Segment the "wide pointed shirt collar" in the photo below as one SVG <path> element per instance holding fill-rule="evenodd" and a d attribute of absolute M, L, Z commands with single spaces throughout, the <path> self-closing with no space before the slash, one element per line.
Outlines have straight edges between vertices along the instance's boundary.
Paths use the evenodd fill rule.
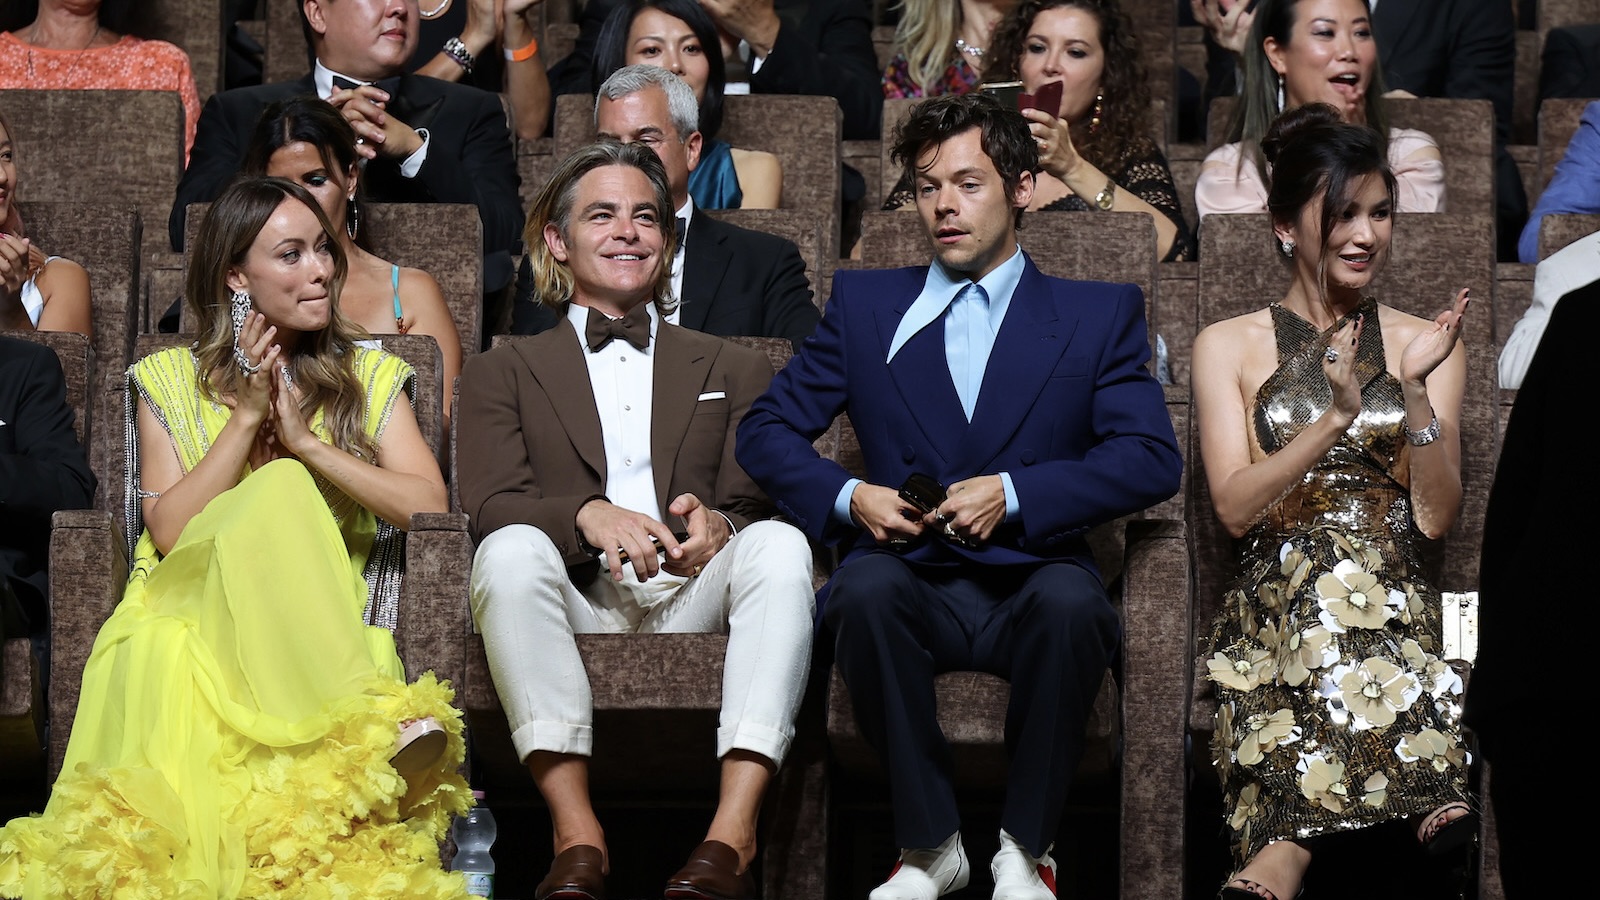
<path fill-rule="evenodd" d="M 907 310 L 896 329 L 885 362 L 892 361 L 901 348 L 923 329 L 940 318 L 963 289 L 973 283 L 969 278 L 948 271 L 936 259 L 929 269 L 922 291 Z M 1011 257 L 977 281 L 989 298 L 989 315 L 991 324 L 997 334 L 1025 267 L 1025 257 L 1018 245 Z"/>

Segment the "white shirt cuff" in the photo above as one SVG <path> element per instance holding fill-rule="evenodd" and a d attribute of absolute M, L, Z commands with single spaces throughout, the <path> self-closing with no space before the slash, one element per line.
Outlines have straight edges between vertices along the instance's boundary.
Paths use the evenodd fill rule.
<path fill-rule="evenodd" d="M 425 128 L 415 129 L 422 140 L 421 146 L 403 161 L 400 167 L 402 177 L 415 179 L 426 159 L 429 143 L 429 131 Z"/>

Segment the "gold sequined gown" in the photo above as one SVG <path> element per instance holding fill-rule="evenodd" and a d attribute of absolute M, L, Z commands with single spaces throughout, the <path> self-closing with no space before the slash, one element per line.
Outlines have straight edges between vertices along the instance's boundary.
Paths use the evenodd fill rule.
<path fill-rule="evenodd" d="M 1365 314 L 1355 371 L 1362 388 L 1362 411 L 1352 427 L 1314 468 L 1263 516 L 1240 543 L 1239 577 L 1226 594 L 1204 662 L 1219 703 L 1212 757 L 1221 778 L 1236 857 L 1241 864 L 1270 841 L 1359 828 L 1423 812 L 1466 797 L 1467 756 L 1459 731 L 1461 680 L 1436 654 L 1442 649 L 1440 596 L 1419 570 L 1420 533 L 1414 528 L 1408 487 L 1403 395 L 1399 381 L 1386 371 L 1377 305 L 1370 297 L 1352 315 Z M 1330 338 L 1346 321 L 1323 332 L 1276 304 L 1271 308 L 1280 365 L 1257 392 L 1250 417 L 1257 442 L 1267 455 L 1283 447 L 1331 406 L 1331 391 L 1320 362 Z"/>

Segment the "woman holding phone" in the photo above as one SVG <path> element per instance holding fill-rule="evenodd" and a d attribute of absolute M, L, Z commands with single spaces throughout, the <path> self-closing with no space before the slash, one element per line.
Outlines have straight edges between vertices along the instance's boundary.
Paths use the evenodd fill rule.
<path fill-rule="evenodd" d="M 1191 239 L 1164 154 L 1148 136 L 1151 100 L 1137 36 L 1118 0 L 1023 0 L 999 24 L 988 52 L 985 83 L 1021 82 L 1021 91 L 1037 103 L 1041 95 L 1052 108 L 1023 109 L 1038 146 L 1041 165 L 1030 210 L 1133 211 L 1149 214 L 1156 227 L 1158 252 L 1164 261 L 1188 260 L 1192 255 Z M 885 202 L 884 209 L 911 207 L 911 185 L 902 182 Z"/>

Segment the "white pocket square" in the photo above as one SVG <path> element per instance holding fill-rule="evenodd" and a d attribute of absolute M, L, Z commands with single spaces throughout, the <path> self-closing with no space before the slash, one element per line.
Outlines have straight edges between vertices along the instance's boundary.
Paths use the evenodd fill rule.
<path fill-rule="evenodd" d="M 726 399 L 726 393 L 723 391 L 712 391 L 699 394 L 696 402 L 721 399 Z"/>

